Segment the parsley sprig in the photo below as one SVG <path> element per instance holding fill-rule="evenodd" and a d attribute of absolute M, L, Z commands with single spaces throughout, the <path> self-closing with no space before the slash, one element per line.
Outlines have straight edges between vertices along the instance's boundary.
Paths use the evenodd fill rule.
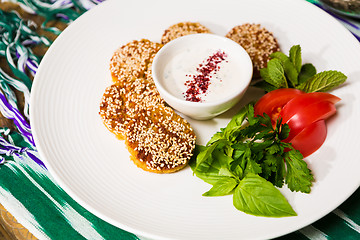
<path fill-rule="evenodd" d="M 309 193 L 314 179 L 301 153 L 293 148 L 291 144 L 282 142 L 288 135 L 290 130 L 287 124 L 282 124 L 279 119 L 274 127 L 269 116 L 254 116 L 253 104 L 249 104 L 241 109 L 231 120 L 225 128 L 215 134 L 205 146 L 197 145 L 195 156 L 190 164 L 195 175 L 204 181 L 212 185 L 211 189 L 202 195 L 207 196 L 221 196 L 233 194 L 233 204 L 237 209 L 246 213 L 258 216 L 275 217 L 295 216 L 296 214 L 286 199 L 276 187 L 282 187 L 285 183 L 291 191 L 297 191 Z"/>
<path fill-rule="evenodd" d="M 281 52 L 276 52 L 270 55 L 270 59 L 266 68 L 260 69 L 260 73 L 262 80 L 255 83 L 254 86 L 264 89 L 267 92 L 280 88 L 295 88 L 308 93 L 311 92 L 326 92 L 338 86 L 346 81 L 347 77 L 341 72 L 332 70 L 318 73 L 315 67 L 310 63 L 302 64 L 301 48 L 300 45 L 293 45 L 289 51 L 289 56 Z"/>

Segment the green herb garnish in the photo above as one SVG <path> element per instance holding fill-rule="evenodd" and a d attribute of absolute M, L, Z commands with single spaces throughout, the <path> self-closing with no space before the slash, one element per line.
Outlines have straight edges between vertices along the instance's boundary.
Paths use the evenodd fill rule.
<path fill-rule="evenodd" d="M 291 144 L 282 142 L 288 136 L 289 128 L 287 124 L 282 124 L 280 119 L 273 128 L 269 115 L 254 117 L 254 105 L 250 104 L 241 109 L 221 131 L 214 134 L 206 146 L 197 145 L 194 159 L 189 163 L 195 175 L 211 185 L 211 189 L 202 195 L 207 196 L 221 196 L 233 194 L 233 204 L 237 209 L 246 213 L 258 216 L 277 217 L 293 216 L 297 215 L 286 199 L 276 187 L 281 187 L 286 183 L 291 191 L 297 191 L 309 193 L 314 179 L 300 152 L 294 149 Z"/>
<path fill-rule="evenodd" d="M 318 73 L 315 67 L 310 63 L 302 64 L 301 49 L 300 45 L 293 45 L 289 51 L 289 56 L 281 52 L 276 52 L 270 55 L 271 58 L 267 64 L 267 68 L 260 69 L 260 74 L 263 81 L 260 81 L 254 84 L 254 86 L 261 88 L 268 92 L 280 88 L 295 88 L 308 93 L 311 92 L 326 92 L 344 83 L 347 78 L 344 74 L 338 71 L 325 71 Z"/>

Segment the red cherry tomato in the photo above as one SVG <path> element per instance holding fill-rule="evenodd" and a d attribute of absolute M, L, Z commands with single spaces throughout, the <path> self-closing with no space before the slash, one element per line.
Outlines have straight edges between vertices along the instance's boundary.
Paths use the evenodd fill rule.
<path fill-rule="evenodd" d="M 263 116 L 264 113 L 268 115 L 274 121 L 272 122 L 276 122 L 276 120 L 280 111 L 283 107 L 286 104 L 292 99 L 297 96 L 305 94 L 305 93 L 299 90 L 290 88 L 281 88 L 283 89 L 278 89 L 270 92 L 266 94 L 261 98 L 258 100 L 254 107 L 255 115 L 255 116 L 259 115 Z"/>
<path fill-rule="evenodd" d="M 314 122 L 306 127 L 291 140 L 290 142 L 294 148 L 300 151 L 304 158 L 315 152 L 315 151 L 319 149 L 325 140 L 326 139 L 327 131 L 326 125 L 324 120 L 321 120 Z"/>

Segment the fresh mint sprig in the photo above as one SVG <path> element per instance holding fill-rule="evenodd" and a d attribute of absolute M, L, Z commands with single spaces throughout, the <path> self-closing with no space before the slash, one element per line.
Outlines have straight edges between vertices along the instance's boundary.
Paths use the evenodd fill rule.
<path fill-rule="evenodd" d="M 296 214 L 286 199 L 277 188 L 287 184 L 290 190 L 309 193 L 314 179 L 300 152 L 294 149 L 290 144 L 281 141 L 287 138 L 290 130 L 287 124 L 282 124 L 280 119 L 273 128 L 270 116 L 254 116 L 253 104 L 249 104 L 241 109 L 231 120 L 226 127 L 217 132 L 205 146 L 198 145 L 190 165 L 195 175 L 212 186 L 210 190 L 202 195 L 207 196 L 221 196 L 233 194 L 233 204 L 237 209 L 246 213 L 258 216 L 275 217 L 295 216 Z"/>
<path fill-rule="evenodd" d="M 301 49 L 300 45 L 293 45 L 289 51 L 289 56 L 281 52 L 276 52 L 270 55 L 270 59 L 266 68 L 260 69 L 260 74 L 263 81 L 259 81 L 253 85 L 263 89 L 267 92 L 280 88 L 296 88 L 308 93 L 311 92 L 326 92 L 340 85 L 346 81 L 347 77 L 342 73 L 338 71 L 324 71 L 317 74 L 316 68 L 310 63 L 302 64 Z"/>

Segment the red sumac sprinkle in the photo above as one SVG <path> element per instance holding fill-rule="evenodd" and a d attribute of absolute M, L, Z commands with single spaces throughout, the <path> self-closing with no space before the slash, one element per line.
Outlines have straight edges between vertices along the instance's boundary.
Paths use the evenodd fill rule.
<path fill-rule="evenodd" d="M 210 79 L 213 77 L 209 74 L 214 74 L 221 69 L 220 68 L 219 64 L 224 61 L 227 57 L 226 53 L 220 50 L 217 51 L 217 52 L 210 56 L 200 64 L 195 70 L 199 73 L 195 75 L 185 75 L 191 79 L 186 81 L 184 85 L 188 87 L 186 92 L 184 94 L 187 101 L 197 102 L 201 102 L 200 94 L 206 93 L 210 84 Z"/>

